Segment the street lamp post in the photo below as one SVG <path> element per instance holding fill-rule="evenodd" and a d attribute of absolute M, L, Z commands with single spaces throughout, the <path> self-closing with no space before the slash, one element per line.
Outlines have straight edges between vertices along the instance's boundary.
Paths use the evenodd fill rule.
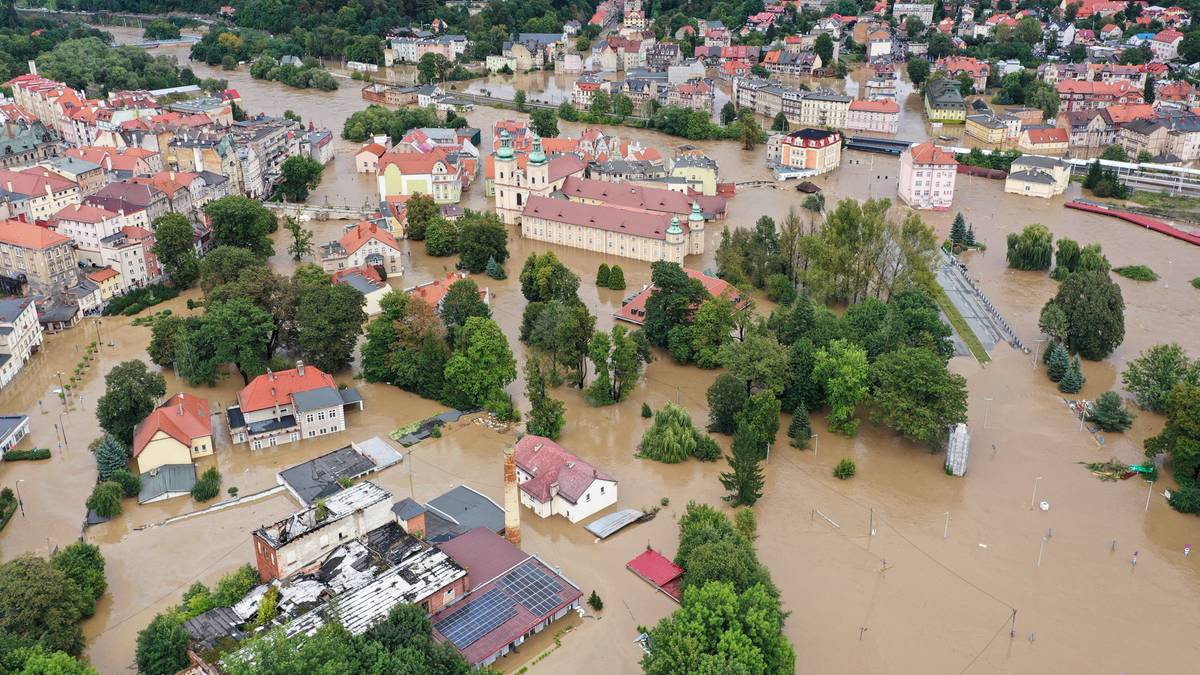
<path fill-rule="evenodd" d="M 819 446 L 819 438 L 818 434 L 813 434 L 811 436 L 814 440 L 814 456 L 818 454 Z"/>
<path fill-rule="evenodd" d="M 1152 493 L 1154 483 L 1150 480 L 1146 480 L 1148 487 L 1148 491 L 1144 509 L 1144 512 L 1148 512 L 1148 509 Z"/>
<path fill-rule="evenodd" d="M 60 387 L 59 394 L 64 410 L 67 405 L 67 396 L 65 387 L 63 383 L 62 376 L 63 375 L 61 371 L 57 371 L 56 374 Z"/>
<path fill-rule="evenodd" d="M 25 480 L 20 478 L 16 483 L 16 489 L 18 501 L 22 517 L 24 517 L 25 513 L 23 507 L 23 501 L 21 497 L 19 484 Z"/>
<path fill-rule="evenodd" d="M 990 409 L 990 403 L 994 399 L 991 397 L 984 398 L 985 404 L 985 416 L 983 428 L 986 429 L 988 428 L 988 424 Z"/>
<path fill-rule="evenodd" d="M 59 425 L 58 425 L 61 430 L 64 446 L 68 446 L 69 442 L 67 441 L 67 437 L 65 429 L 65 424 L 63 421 L 63 416 L 64 412 L 59 412 Z"/>
<path fill-rule="evenodd" d="M 96 329 L 97 339 L 97 353 L 101 350 L 103 342 L 100 330 L 101 321 L 98 317 L 94 319 L 94 325 Z"/>
<path fill-rule="evenodd" d="M 1036 495 L 1039 481 L 1043 478 L 1039 476 L 1035 478 L 1035 483 L 1033 491 L 1033 495 L 1031 498 L 1031 504 L 1030 508 L 1033 509 L 1036 502 Z"/>

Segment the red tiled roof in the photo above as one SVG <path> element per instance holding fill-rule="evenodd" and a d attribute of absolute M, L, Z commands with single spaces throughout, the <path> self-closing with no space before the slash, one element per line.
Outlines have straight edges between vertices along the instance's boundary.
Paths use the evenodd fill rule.
<path fill-rule="evenodd" d="M 172 199 L 179 190 L 188 188 L 199 176 L 199 174 L 188 172 L 160 171 L 152 176 L 146 177 L 133 177 L 131 182 L 155 187 Z"/>
<path fill-rule="evenodd" d="M 436 309 L 449 291 L 449 287 L 456 282 L 471 277 L 465 272 L 448 272 L 446 277 L 405 289 L 411 295 L 422 300 Z M 486 290 L 480 289 L 481 298 L 486 294 Z"/>
<path fill-rule="evenodd" d="M 558 485 L 558 495 L 574 504 L 596 480 L 615 481 L 612 476 L 597 469 L 586 461 L 580 459 L 548 438 L 527 434 L 518 441 L 515 447 L 517 467 L 532 477 L 520 485 L 520 489 L 540 502 L 548 502 L 552 498 L 551 487 Z"/>
<path fill-rule="evenodd" d="M 395 165 L 402 174 L 431 174 L 438 162 L 444 163 L 447 174 L 457 174 L 457 167 L 448 161 L 446 152 L 440 149 L 436 149 L 426 153 L 386 153 L 379 157 L 378 170 L 381 175 L 388 166 Z"/>
<path fill-rule="evenodd" d="M 926 142 L 909 147 L 905 152 L 911 153 L 913 164 L 924 164 L 957 165 L 957 161 L 952 153 L 943 150 L 931 142 Z"/>
<path fill-rule="evenodd" d="M 645 187 L 637 185 L 610 182 L 572 176 L 566 179 L 561 189 L 564 194 L 575 198 L 599 201 L 609 205 L 662 213 L 679 214 L 682 218 L 691 213 L 691 200 L 684 194 L 666 189 Z"/>
<path fill-rule="evenodd" d="M 86 276 L 93 281 L 99 283 L 118 276 L 118 272 L 110 267 L 106 267 L 90 273 Z"/>
<path fill-rule="evenodd" d="M 291 404 L 291 396 L 295 393 L 329 387 L 336 388 L 336 384 L 331 376 L 311 365 L 306 365 L 302 376 L 297 368 L 258 376 L 238 393 L 238 400 L 243 413 L 270 408 L 277 403 L 282 406 Z"/>
<path fill-rule="evenodd" d="M 719 278 L 707 275 L 689 268 L 683 268 L 685 273 L 691 278 L 699 280 L 704 286 L 709 295 L 715 297 L 724 297 L 732 301 L 738 309 L 744 308 L 750 304 L 751 298 L 742 296 L 741 292 L 731 284 Z M 656 289 L 654 286 L 648 286 L 624 304 L 614 313 L 614 317 L 641 326 L 644 322 L 646 302 Z"/>
<path fill-rule="evenodd" d="M 1177 30 L 1167 29 L 1156 34 L 1152 40 L 1158 42 L 1168 44 L 1172 43 L 1183 38 L 1183 34 Z"/>
<path fill-rule="evenodd" d="M 15 220 L 0 221 L 0 242 L 24 248 L 43 250 L 56 246 L 70 243 L 71 239 L 47 228 L 34 225 Z"/>
<path fill-rule="evenodd" d="M 610 204 L 594 204 L 530 195 L 523 210 L 524 216 L 542 218 L 551 221 L 604 230 L 646 238 L 665 239 L 665 233 L 674 217 L 670 213 L 656 212 Z M 680 227 L 687 233 L 686 219 L 680 219 Z"/>
<path fill-rule="evenodd" d="M 378 271 L 375 267 L 367 266 L 362 266 L 339 270 L 333 273 L 331 277 L 331 283 L 339 283 L 344 279 L 351 276 L 360 276 L 369 281 L 375 284 L 382 284 L 383 280 Z"/>
<path fill-rule="evenodd" d="M 353 253 L 370 241 L 374 240 L 398 251 L 401 248 L 393 235 L 389 232 L 380 228 L 374 223 L 370 221 L 360 221 L 342 236 L 339 242 L 348 255 Z"/>
<path fill-rule="evenodd" d="M 900 109 L 897 102 L 889 99 L 869 100 L 861 100 L 857 99 L 850 102 L 849 110 L 856 111 L 882 113 L 899 113 Z"/>
<path fill-rule="evenodd" d="M 64 207 L 54 214 L 54 219 L 86 223 L 98 223 L 118 217 L 119 214 L 100 207 L 84 204 L 77 204 Z"/>
<path fill-rule="evenodd" d="M 152 412 L 136 427 L 132 453 L 135 458 L 139 456 L 158 431 L 162 431 L 181 443 L 190 447 L 193 439 L 211 435 L 212 429 L 208 401 L 204 398 L 184 393 L 180 393 L 170 398 Z"/>
<path fill-rule="evenodd" d="M 1066 129 L 1060 128 L 1048 128 L 1046 129 L 1027 129 L 1025 133 L 1027 134 L 1031 143 L 1040 144 L 1047 144 L 1068 143 L 1068 134 Z"/>
<path fill-rule="evenodd" d="M 1117 126 L 1139 119 L 1150 119 L 1156 116 L 1154 106 L 1150 104 L 1139 103 L 1137 104 L 1121 104 L 1108 106 L 1103 109 L 1103 113 L 1107 114 L 1112 123 Z"/>

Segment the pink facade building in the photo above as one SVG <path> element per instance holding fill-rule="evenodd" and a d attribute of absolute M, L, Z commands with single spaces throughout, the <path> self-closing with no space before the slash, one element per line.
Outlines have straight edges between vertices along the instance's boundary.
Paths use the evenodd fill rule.
<path fill-rule="evenodd" d="M 912 145 L 901 154 L 899 185 L 898 191 L 901 199 L 912 208 L 917 209 L 948 210 L 951 205 L 954 196 L 957 162 L 953 154 L 929 142 Z"/>

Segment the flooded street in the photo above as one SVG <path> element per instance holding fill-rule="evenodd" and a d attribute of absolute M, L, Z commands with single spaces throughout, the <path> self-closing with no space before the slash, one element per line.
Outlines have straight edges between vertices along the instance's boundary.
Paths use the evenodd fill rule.
<path fill-rule="evenodd" d="M 969 380 L 972 451 L 965 479 L 943 473 L 944 455 L 899 440 L 892 431 L 864 424 L 853 440 L 828 433 L 823 417 L 813 417 L 814 450 L 793 450 L 782 431 L 767 464 L 764 496 L 757 506 L 760 554 L 782 592 L 799 673 L 1178 673 L 1194 671 L 1200 627 L 1200 559 L 1183 558 L 1183 546 L 1200 542 L 1200 519 L 1175 513 L 1158 494 L 1172 482 L 1161 480 L 1147 504 L 1146 482 L 1101 483 L 1076 462 L 1109 459 L 1137 463 L 1144 438 L 1159 432 L 1162 419 L 1142 411 L 1130 432 L 1099 437 L 1083 432 L 1031 356 L 999 346 L 987 367 L 959 357 L 950 366 Z M 495 664 L 509 674 L 528 665 L 530 673 L 639 673 L 636 626 L 652 626 L 676 606 L 623 567 L 648 544 L 673 556 L 679 516 L 690 499 L 720 506 L 722 462 L 665 465 L 632 457 L 647 422 L 639 416 L 641 404 L 680 403 L 701 425 L 707 418 L 705 391 L 718 372 L 677 366 L 661 352 L 626 403 L 594 409 L 566 385 L 553 393 L 566 402 L 568 424 L 559 443 L 620 480 L 620 507 L 644 508 L 671 499 L 656 519 L 601 541 L 561 517 L 542 521 L 523 509 L 522 547 L 556 565 L 587 594 L 594 588 L 606 603 L 600 615 L 558 623 Z M 1003 194 L 1002 182 L 960 177 L 955 203 L 991 250 L 965 259 L 973 276 L 1024 341 L 1034 344 L 1039 310 L 1057 287 L 1046 275 L 1006 269 L 1004 237 L 1035 221 L 1084 244 L 1100 243 L 1113 265 L 1148 264 L 1164 278 L 1144 284 L 1116 277 L 1126 299 L 1127 340 L 1108 361 L 1085 364 L 1085 399 L 1118 385 L 1125 362 L 1153 344 L 1175 340 L 1200 357 L 1200 294 L 1187 281 L 1200 274 L 1200 250 L 1120 221 L 1062 208 L 1064 197 L 1041 201 Z M 253 558 L 249 532 L 298 508 L 288 496 L 281 495 L 163 526 L 141 528 L 199 507 L 187 497 L 141 507 L 126 499 L 124 515 L 83 533 L 106 555 L 109 588 L 85 627 L 90 661 L 103 674 L 129 671 L 137 633 L 197 579 L 208 583 Z M 0 392 L 0 411 L 31 416 L 32 445 L 54 449 L 51 461 L 0 463 L 0 485 L 20 485 L 25 508 L 0 534 L 2 559 L 66 544 L 80 535 L 85 501 L 95 480 L 95 464 L 86 446 L 97 434 L 94 403 L 103 392 L 103 374 L 122 360 L 145 357 L 150 330 L 117 316 L 101 320 L 103 347 L 65 409 L 53 392 L 59 370 L 69 374 L 98 328 L 89 321 L 52 337 L 14 383 Z M 215 464 L 223 475 L 221 500 L 232 485 L 245 495 L 272 487 L 278 470 L 365 437 L 380 435 L 445 408 L 388 386 L 355 381 L 349 370 L 335 378 L 362 391 L 366 409 L 348 414 L 348 432 L 259 451 L 222 445 L 199 469 Z M 466 419 L 412 448 L 404 462 L 371 478 L 400 498 L 428 500 L 462 483 L 502 501 L 501 455 L 515 433 L 498 433 Z M 344 79 L 336 92 L 299 90 L 194 63 L 197 76 L 227 78 L 249 112 L 291 110 L 339 134 L 345 117 L 365 107 L 357 83 Z M 839 170 L 817 179 L 831 208 L 841 198 L 895 197 L 898 159 L 848 151 Z M 649 282 L 648 264 L 563 248 L 554 252 L 583 279 L 579 294 L 607 331 L 624 293 L 594 287 L 594 273 L 600 262 L 621 263 L 630 290 Z M 525 352 L 517 338 L 524 302 L 517 277 L 524 258 L 547 247 L 511 234 L 507 280 L 477 279 L 493 291 L 492 311 L 523 365 Z M 354 144 L 338 139 L 337 153 L 310 202 L 355 205 L 376 201 L 374 176 L 353 173 Z M 805 196 L 783 185 L 742 190 L 730 205 L 728 227 L 750 227 L 763 213 L 779 219 Z M 769 179 L 762 148 L 746 152 L 733 142 L 694 142 L 718 162 L 725 181 Z M 405 275 L 388 282 L 400 288 L 443 276 L 457 259 L 427 257 L 420 242 L 405 242 L 410 252 Z M 183 388 L 209 398 L 214 410 L 224 411 L 243 383 L 235 373 L 215 388 Z M 645 130 L 612 128 L 611 133 L 657 147 L 667 156 L 684 140 Z M 480 107 L 465 115 L 490 149 L 489 125 L 517 113 Z M 905 104 L 900 137 L 914 139 L 928 132 L 912 95 Z M 709 227 L 707 254 L 687 259 L 689 268 L 712 268 L 721 227 Z M 338 236 L 348 221 L 309 222 L 318 245 Z M 847 482 L 832 478 L 832 465 L 848 455 L 857 461 L 858 475 Z M 481 175 L 463 202 L 467 208 L 488 208 Z M 285 231 L 278 232 L 273 266 L 289 271 Z M 955 213 L 922 214 L 945 237 Z M 183 314 L 193 291 L 161 306 Z M 537 75 L 569 94 L 571 79 Z M 503 77 L 477 84 L 502 95 Z M 564 135 L 577 135 L 584 125 L 559 123 Z M 1051 510 L 1032 509 L 1034 487 Z M 524 408 L 524 382 L 508 388 Z M 59 414 L 69 442 L 59 452 Z M 168 394 L 182 388 L 168 371 Z M 557 648 L 554 633 L 570 626 Z"/>

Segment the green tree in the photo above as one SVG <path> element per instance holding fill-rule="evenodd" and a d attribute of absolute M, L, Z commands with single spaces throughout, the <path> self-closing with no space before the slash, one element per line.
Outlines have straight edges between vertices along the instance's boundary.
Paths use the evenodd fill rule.
<path fill-rule="evenodd" d="M 127 446 L 132 443 L 134 427 L 153 410 L 158 400 L 165 395 L 165 379 L 161 374 L 150 372 L 144 362 L 137 360 L 130 360 L 113 367 L 105 377 L 105 392 L 97 401 L 97 419 L 101 428 L 116 439 Z"/>
<path fill-rule="evenodd" d="M 612 329 L 610 334 L 595 331 L 588 350 L 596 377 L 588 391 L 587 398 L 593 405 L 607 405 L 625 400 L 636 385 L 644 366 L 650 359 L 649 348 L 640 342 L 644 339 L 640 331 L 630 334 L 624 326 L 616 325 Z"/>
<path fill-rule="evenodd" d="M 608 265 L 602 262 L 598 268 L 595 284 L 599 288 L 607 288 L 609 283 L 610 269 Z"/>
<path fill-rule="evenodd" d="M 748 392 L 753 393 L 762 391 L 781 392 L 783 387 L 788 357 L 787 353 L 773 336 L 756 333 L 750 333 L 743 341 L 731 341 L 719 349 L 718 356 L 721 365 L 732 375 L 743 382 Z"/>
<path fill-rule="evenodd" d="M 78 625 L 88 605 L 85 593 L 72 578 L 42 558 L 24 554 L 0 565 L 0 634 L 13 635 L 21 645 L 39 647 L 49 652 L 59 651 L 78 656 L 84 645 L 83 635 Z"/>
<path fill-rule="evenodd" d="M 178 39 L 181 35 L 179 27 L 167 20 L 163 19 L 154 19 L 145 25 L 143 31 L 143 38 L 146 40 L 169 40 Z"/>
<path fill-rule="evenodd" d="M 1107 146 L 1100 156 L 1100 159 L 1113 161 L 1128 162 L 1129 158 L 1127 153 L 1120 145 L 1113 145 Z M 1094 162 L 1092 165 L 1099 173 L 1100 167 L 1098 162 Z"/>
<path fill-rule="evenodd" d="M 856 466 L 854 461 L 850 458 L 842 458 L 833 469 L 833 476 L 841 480 L 846 480 L 852 477 L 856 474 Z"/>
<path fill-rule="evenodd" d="M 444 339 L 445 331 L 441 320 L 429 304 L 402 291 L 392 291 L 380 300 L 381 314 L 368 325 L 366 341 L 362 349 L 362 370 L 364 378 L 370 382 L 386 382 L 428 398 L 440 399 L 442 395 L 444 364 L 450 355 Z"/>
<path fill-rule="evenodd" d="M 910 80 L 915 87 L 919 87 L 928 79 L 930 72 L 930 65 L 928 61 L 924 59 L 916 58 L 918 59 L 909 59 L 907 63 L 906 69 Z"/>
<path fill-rule="evenodd" d="M 107 582 L 105 576 L 105 561 L 98 546 L 81 541 L 76 541 L 55 553 L 51 560 L 51 567 L 60 572 L 75 583 L 81 592 L 80 597 L 83 610 L 83 616 L 88 617 L 94 613 L 95 602 L 107 590 Z"/>
<path fill-rule="evenodd" d="M 1164 410 L 1168 421 L 1159 434 L 1145 441 L 1145 452 L 1147 457 L 1152 458 L 1160 454 L 1166 454 L 1169 458 L 1173 475 L 1184 489 L 1192 491 L 1200 487 L 1197 482 L 1200 477 L 1200 387 L 1182 382 L 1173 387 Z"/>
<path fill-rule="evenodd" d="M 506 273 L 502 265 L 493 258 L 489 258 L 485 270 L 485 272 L 490 278 L 498 280 L 503 280 L 507 278 Z"/>
<path fill-rule="evenodd" d="M 578 301 L 570 302 L 552 300 L 544 303 L 529 303 L 524 318 L 531 322 L 527 331 L 523 325 L 522 339 L 543 353 L 550 357 L 551 372 L 550 377 L 552 384 L 559 381 L 558 365 L 565 366 L 568 372 L 574 374 L 574 384 L 582 389 L 586 376 L 590 347 L 595 327 L 595 319 L 584 304 Z"/>
<path fill-rule="evenodd" d="M 727 459 L 731 471 L 720 473 L 720 480 L 723 487 L 729 492 L 724 499 L 734 505 L 753 506 L 761 496 L 764 483 L 764 479 L 760 462 L 765 455 L 766 447 L 758 444 L 761 439 L 761 434 L 753 428 L 753 423 L 744 419 L 739 424 L 732 443 L 731 452 Z"/>
<path fill-rule="evenodd" d="M 565 423 L 565 405 L 560 401 L 549 396 L 546 390 L 546 381 L 537 358 L 529 358 L 525 366 L 526 387 L 526 395 L 531 407 L 529 418 L 526 427 L 526 432 L 533 435 L 543 436 L 554 440 L 558 438 Z"/>
<path fill-rule="evenodd" d="M 633 113 L 633 104 L 631 99 L 624 94 L 618 93 L 612 97 L 612 109 L 614 114 L 622 119 Z"/>
<path fill-rule="evenodd" d="M 1082 374 L 1081 366 L 1078 355 L 1072 361 L 1066 373 L 1058 383 L 1059 390 L 1065 393 L 1077 393 L 1082 389 L 1085 379 Z"/>
<path fill-rule="evenodd" d="M 524 90 L 517 90 L 514 97 L 514 103 L 518 112 L 527 112 L 526 99 L 526 95 Z"/>
<path fill-rule="evenodd" d="M 1092 408 L 1087 417 L 1087 421 L 1094 423 L 1104 431 L 1109 432 L 1124 432 L 1132 426 L 1134 414 L 1124 406 L 1119 394 L 1114 391 L 1106 391 L 1097 397 Z"/>
<path fill-rule="evenodd" d="M 297 344 L 305 361 L 326 372 L 336 372 L 349 366 L 353 360 L 353 353 L 367 317 L 364 309 L 366 302 L 365 297 L 355 289 L 345 284 L 324 284 L 307 287 L 301 292 L 296 310 Z"/>
<path fill-rule="evenodd" d="M 454 255 L 458 250 L 459 233 L 457 224 L 451 220 L 438 216 L 431 220 L 427 227 L 425 234 L 425 250 L 428 255 L 434 257 L 444 257 Z"/>
<path fill-rule="evenodd" d="M 608 279 L 608 288 L 612 290 L 625 290 L 626 286 L 623 270 L 620 265 L 614 264 L 610 269 L 610 273 Z"/>
<path fill-rule="evenodd" d="M 744 408 L 749 397 L 745 384 L 738 378 L 729 373 L 723 373 L 717 377 L 707 391 L 706 396 L 709 409 L 709 418 L 708 431 L 713 432 L 731 434 L 737 430 L 737 417 Z"/>
<path fill-rule="evenodd" d="M 263 267 L 263 262 L 250 250 L 234 246 L 216 246 L 200 263 L 200 270 L 199 283 L 202 290 L 207 294 L 217 287 L 237 280 L 245 269 Z"/>
<path fill-rule="evenodd" d="M 700 433 L 693 424 L 690 415 L 682 408 L 672 403 L 668 403 L 654 413 L 654 421 L 644 433 L 638 447 L 638 456 L 665 463 L 679 463 L 684 461 L 690 456 L 705 461 L 715 461 L 721 454 L 714 441 Z"/>
<path fill-rule="evenodd" d="M 121 499 L 125 496 L 121 485 L 113 481 L 107 481 L 96 485 L 86 502 L 87 508 L 104 518 L 111 518 L 119 515 L 122 511 Z"/>
<path fill-rule="evenodd" d="M 1195 31 L 1191 31 L 1185 33 L 1178 50 L 1180 58 L 1186 63 L 1191 64 L 1200 61 L 1200 34 Z"/>
<path fill-rule="evenodd" d="M 320 182 L 324 167 L 320 162 L 310 157 L 299 155 L 294 155 L 284 160 L 280 167 L 281 181 L 276 188 L 284 201 L 301 202 L 307 199 L 309 192 L 317 187 Z"/>
<path fill-rule="evenodd" d="M 612 111 L 612 101 L 609 93 L 602 89 L 596 91 L 593 96 L 589 109 L 589 113 L 593 116 L 602 119 Z"/>
<path fill-rule="evenodd" d="M 927 349 L 919 347 L 910 347 L 882 354 L 871 367 L 871 382 L 868 403 L 872 421 L 884 424 L 894 429 L 907 439 L 936 447 L 944 441 L 949 427 L 967 420 L 967 391 L 965 378 L 947 370 L 940 356 Z"/>
<path fill-rule="evenodd" d="M 1007 238 L 1007 261 L 1010 268 L 1029 271 L 1034 270 L 1049 270 L 1053 254 L 1052 241 L 1053 237 L 1049 229 L 1039 224 L 1032 224 L 1025 227 L 1020 234 L 1010 233 Z"/>
<path fill-rule="evenodd" d="M 109 479 L 121 485 L 123 493 L 125 497 L 136 497 L 140 493 L 142 484 L 140 476 L 131 472 L 127 469 L 122 469 L 112 473 Z"/>
<path fill-rule="evenodd" d="M 789 121 L 783 112 L 781 110 L 774 118 L 772 123 L 771 130 L 777 132 L 784 133 L 788 133 L 790 129 Z"/>
<path fill-rule="evenodd" d="M 198 266 L 194 246 L 194 232 L 192 226 L 182 214 L 168 213 L 156 219 L 152 225 L 155 237 L 154 251 L 164 271 L 177 287 L 185 287 L 194 282 L 198 273 Z"/>
<path fill-rule="evenodd" d="M 470 317 L 479 317 L 487 319 L 491 317 L 490 309 L 480 296 L 480 290 L 474 281 L 470 279 L 461 279 L 451 284 L 443 300 L 441 312 L 442 320 L 448 331 L 452 331 L 457 327 L 464 326 Z"/>
<path fill-rule="evenodd" d="M 516 378 L 516 364 L 506 338 L 494 320 L 481 317 L 469 317 L 456 337 L 456 349 L 445 365 L 444 373 L 446 398 L 450 404 L 459 409 L 494 406 L 506 398 L 504 388 Z"/>
<path fill-rule="evenodd" d="M 441 217 L 440 207 L 436 203 L 431 196 L 423 193 L 418 193 L 411 196 L 406 204 L 405 212 L 406 216 L 406 231 L 408 238 L 417 241 L 425 240 L 428 227 L 433 220 Z"/>
<path fill-rule="evenodd" d="M 519 278 L 523 296 L 530 302 L 544 302 L 552 300 L 576 301 L 580 280 L 574 273 L 557 259 L 552 251 L 541 254 L 531 254 L 525 262 Z"/>
<path fill-rule="evenodd" d="M 788 436 L 791 440 L 791 446 L 802 449 L 807 448 L 812 435 L 811 424 L 808 411 L 804 404 L 802 403 L 795 408 L 792 421 L 789 425 L 788 430 Z"/>
<path fill-rule="evenodd" d="M 277 225 L 274 215 L 258 202 L 249 198 L 236 195 L 231 195 L 211 202 L 204 206 L 204 213 L 209 217 L 215 243 L 219 246 L 225 245 L 243 248 L 251 251 L 260 258 L 270 257 L 274 250 L 268 235 L 276 229 Z"/>
<path fill-rule="evenodd" d="M 821 58 L 821 63 L 822 67 L 829 68 L 833 66 L 834 60 L 834 47 L 832 39 L 827 33 L 821 33 L 816 39 L 813 50 L 815 54 Z"/>
<path fill-rule="evenodd" d="M 495 212 L 479 212 L 468 210 L 458 223 L 458 250 L 462 267 L 473 273 L 484 272 L 490 259 L 502 264 L 509 258 L 507 247 L 507 229 Z"/>
<path fill-rule="evenodd" d="M 723 347 L 732 342 L 732 334 L 735 324 L 735 307 L 732 301 L 724 297 L 713 297 L 704 301 L 696 311 L 690 333 L 692 354 L 698 366 L 708 369 L 718 367 L 721 363 L 720 354 Z"/>
<path fill-rule="evenodd" d="M 235 298 L 227 302 L 209 302 L 201 324 L 200 332 L 215 348 L 212 359 L 216 364 L 231 363 L 236 367 L 247 385 L 253 377 L 266 372 L 269 345 L 275 324 L 271 314 L 244 298 Z"/>
<path fill-rule="evenodd" d="M 1104 271 L 1082 271 L 1071 275 L 1062 283 L 1056 296 L 1049 301 L 1058 305 L 1066 316 L 1068 329 L 1067 346 L 1073 351 L 1090 360 L 1101 360 L 1113 352 L 1123 341 L 1125 333 L 1124 314 L 1124 303 L 1120 288 Z"/>
<path fill-rule="evenodd" d="M 530 125 L 536 134 L 542 138 L 552 138 L 557 137 L 560 133 L 557 123 L 557 117 L 554 110 L 548 109 L 537 109 L 532 112 L 530 116 Z"/>
<path fill-rule="evenodd" d="M 139 672 L 148 675 L 171 675 L 185 668 L 190 664 L 186 651 L 190 641 L 189 635 L 184 629 L 181 621 L 171 614 L 157 614 L 147 627 L 138 633 L 136 649 L 136 656 Z"/>
<path fill-rule="evenodd" d="M 106 434 L 97 443 L 94 451 L 100 480 L 106 480 L 115 472 L 127 469 L 130 456 L 128 449 L 118 440 L 112 436 Z"/>
<path fill-rule="evenodd" d="M 782 633 L 783 617 L 777 602 L 765 586 L 756 585 L 739 594 L 731 584 L 718 581 L 685 588 L 681 608 L 661 621 L 650 633 L 653 649 L 642 658 L 642 668 L 645 675 L 667 675 L 681 673 L 782 673 L 795 671 L 795 657 L 793 649 Z"/>
<path fill-rule="evenodd" d="M 299 261 L 306 256 L 312 255 L 313 251 L 313 233 L 305 228 L 297 221 L 289 216 L 284 217 L 284 227 L 291 235 L 292 241 L 288 248 L 288 252 L 295 261 Z"/>
<path fill-rule="evenodd" d="M 737 118 L 737 109 L 732 101 L 727 101 L 721 109 L 720 114 L 721 124 L 728 125 L 734 122 Z"/>
<path fill-rule="evenodd" d="M 960 211 L 954 218 L 949 238 L 952 243 L 960 246 L 965 243 L 967 229 L 965 220 Z"/>
<path fill-rule="evenodd" d="M 738 132 L 738 137 L 741 141 L 743 150 L 753 150 L 759 143 L 762 139 L 763 133 L 754 117 L 753 112 L 748 109 L 744 109 L 739 115 L 737 122 Z"/>
<path fill-rule="evenodd" d="M 1047 375 L 1050 380 L 1054 382 L 1060 382 L 1070 369 L 1071 365 L 1071 361 L 1070 356 L 1065 346 L 1060 342 L 1054 342 L 1050 350 L 1047 360 Z"/>
<path fill-rule="evenodd" d="M 829 426 L 832 431 L 849 436 L 856 434 L 858 423 L 854 416 L 857 406 L 867 393 L 868 375 L 867 357 L 865 350 L 843 339 L 836 339 L 816 352 L 813 377 L 822 382 L 831 411 L 829 417 Z"/>
<path fill-rule="evenodd" d="M 419 80 L 421 84 L 440 82 L 446 80 L 452 68 L 452 63 L 444 56 L 440 54 L 430 52 L 423 55 L 418 62 L 417 68 Z"/>
<path fill-rule="evenodd" d="M 1129 361 L 1122 377 L 1126 390 L 1133 394 L 1140 407 L 1160 414 L 1165 412 L 1169 397 L 1175 386 L 1181 382 L 1200 387 L 1200 361 L 1191 361 L 1182 347 L 1174 343 L 1156 345 Z"/>
<path fill-rule="evenodd" d="M 209 467 L 200 477 L 194 485 L 191 491 L 191 495 L 193 499 L 199 502 L 207 501 L 214 498 L 219 494 L 221 478 L 219 471 L 214 467 Z"/>

